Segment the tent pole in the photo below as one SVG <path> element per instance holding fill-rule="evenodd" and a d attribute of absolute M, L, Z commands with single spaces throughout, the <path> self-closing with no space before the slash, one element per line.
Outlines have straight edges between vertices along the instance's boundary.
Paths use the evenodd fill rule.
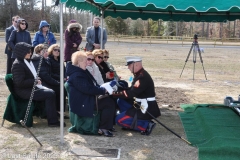
<path fill-rule="evenodd" d="M 103 28 L 104 14 L 104 10 L 101 10 L 102 13 L 101 18 L 102 19 L 101 22 L 101 29 L 102 27 L 101 32 L 101 47 L 100 45 L 101 48 L 99 49 L 103 49 Z"/>
<path fill-rule="evenodd" d="M 64 82 L 64 75 L 63 71 L 64 65 L 63 67 L 64 63 L 63 59 L 64 55 L 63 50 L 63 44 L 64 46 L 63 41 L 63 3 L 60 3 L 60 18 L 59 16 L 60 20 L 60 78 L 61 76 L 60 81 L 60 98 L 61 96 L 60 101 L 60 141 L 63 146 L 64 142 L 64 137 L 63 139 L 64 135 L 62 134 L 64 134 L 63 130 L 64 126 L 64 118 L 63 120 L 64 112 L 64 108 L 63 110 L 64 104 L 63 105 L 64 101 L 64 94 L 63 96 L 64 92 L 63 90 L 64 88 L 63 84 Z"/>

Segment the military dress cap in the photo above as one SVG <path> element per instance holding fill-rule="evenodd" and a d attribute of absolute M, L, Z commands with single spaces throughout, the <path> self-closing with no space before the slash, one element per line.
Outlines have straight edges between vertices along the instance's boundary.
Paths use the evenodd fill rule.
<path fill-rule="evenodd" d="M 142 61 L 142 58 L 138 56 L 127 56 L 129 57 L 125 57 L 127 63 L 126 66 L 127 66 L 135 62 L 139 62 Z"/>

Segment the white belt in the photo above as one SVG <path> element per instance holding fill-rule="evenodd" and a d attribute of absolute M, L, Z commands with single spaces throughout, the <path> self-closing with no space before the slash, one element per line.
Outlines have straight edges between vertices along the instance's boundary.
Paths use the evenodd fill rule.
<path fill-rule="evenodd" d="M 142 98 L 136 98 L 135 101 L 137 102 L 141 102 L 141 100 L 154 101 L 156 100 L 155 97 L 148 97 L 150 98 L 146 98 L 140 99 Z"/>

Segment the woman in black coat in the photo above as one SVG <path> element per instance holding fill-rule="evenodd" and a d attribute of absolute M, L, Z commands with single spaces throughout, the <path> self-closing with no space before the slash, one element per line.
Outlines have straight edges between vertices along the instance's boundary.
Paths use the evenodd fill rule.
<path fill-rule="evenodd" d="M 19 18 L 17 22 L 17 29 L 12 31 L 12 32 L 9 38 L 8 43 L 9 46 L 12 51 L 12 55 L 11 58 L 14 59 L 16 58 L 16 56 L 14 52 L 15 45 L 19 42 L 25 42 L 31 45 L 32 45 L 31 38 L 29 31 L 27 31 L 28 27 L 28 24 L 25 19 Z"/>
<path fill-rule="evenodd" d="M 55 44 L 51 45 L 48 49 L 48 59 L 50 63 L 51 67 L 51 77 L 57 81 L 60 82 L 60 46 L 58 44 Z M 64 104 L 66 104 L 66 97 L 67 93 L 65 87 L 64 89 Z M 66 81 L 65 70 L 66 70 L 64 64 L 63 67 L 64 65 L 63 71 L 64 69 L 64 81 Z M 59 90 L 59 94 L 55 94 L 58 95 L 59 95 L 59 100 L 60 98 L 60 92 Z M 65 119 L 70 118 L 66 116 L 65 116 L 64 115 Z M 59 112 L 58 108 L 57 109 Z M 64 108 L 65 110 L 65 107 Z"/>
<path fill-rule="evenodd" d="M 49 61 L 51 65 L 51 77 L 60 82 L 60 46 L 58 44 L 55 44 L 51 45 L 48 49 L 48 55 Z M 66 69 L 64 65 L 64 80 L 66 80 L 65 71 Z"/>
<path fill-rule="evenodd" d="M 16 59 L 13 64 L 12 69 L 13 80 L 14 86 L 13 85 L 14 91 L 20 98 L 25 99 L 29 99 L 31 94 L 34 83 L 36 82 L 37 84 L 36 88 L 34 93 L 33 100 L 40 101 L 45 101 L 45 105 L 46 109 L 48 124 L 49 127 L 58 127 L 60 126 L 60 122 L 58 120 L 55 104 L 55 94 L 53 90 L 42 86 L 41 80 L 36 80 L 37 74 L 37 72 L 30 58 L 31 58 L 31 45 L 28 44 L 24 42 L 20 42 L 15 45 L 14 51 L 16 55 Z"/>
<path fill-rule="evenodd" d="M 48 58 L 47 46 L 46 46 L 43 44 L 38 44 L 34 49 L 35 53 L 33 54 L 32 58 L 31 58 L 35 68 L 37 70 L 38 68 L 41 56 L 43 56 L 42 62 L 39 74 L 40 79 L 41 78 L 43 85 L 54 90 L 56 95 L 56 108 L 59 114 L 60 110 L 60 84 L 59 80 L 52 78 L 51 73 L 52 75 L 51 68 L 51 64 Z"/>
<path fill-rule="evenodd" d="M 67 62 L 66 73 L 69 77 L 68 81 L 69 87 L 69 93 L 70 109 L 73 114 L 80 116 L 89 117 L 93 117 L 94 111 L 98 105 L 98 110 L 101 110 L 101 115 L 99 127 L 99 134 L 102 134 L 108 137 L 112 137 L 114 135 L 110 131 L 113 127 L 113 122 L 112 120 L 114 116 L 115 106 L 114 102 L 108 97 L 98 100 L 96 105 L 96 96 L 105 94 L 105 89 L 99 86 L 94 78 L 91 74 L 86 68 L 87 64 L 87 56 L 85 52 L 79 51 L 72 54 L 72 62 Z M 71 122 L 74 127 L 78 121 Z"/>

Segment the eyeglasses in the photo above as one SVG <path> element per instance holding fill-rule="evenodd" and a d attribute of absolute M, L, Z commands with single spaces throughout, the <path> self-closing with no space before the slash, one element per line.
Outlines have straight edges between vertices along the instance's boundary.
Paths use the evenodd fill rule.
<path fill-rule="evenodd" d="M 104 58 L 110 58 L 108 56 L 104 56 Z"/>
<path fill-rule="evenodd" d="M 26 25 L 26 23 L 19 23 L 22 25 Z"/>
<path fill-rule="evenodd" d="M 87 61 L 94 61 L 94 59 L 88 58 L 87 57 Z"/>
<path fill-rule="evenodd" d="M 103 57 L 99 56 L 98 55 L 98 59 L 103 59 Z"/>
<path fill-rule="evenodd" d="M 54 49 L 52 50 L 60 52 L 60 49 Z"/>

